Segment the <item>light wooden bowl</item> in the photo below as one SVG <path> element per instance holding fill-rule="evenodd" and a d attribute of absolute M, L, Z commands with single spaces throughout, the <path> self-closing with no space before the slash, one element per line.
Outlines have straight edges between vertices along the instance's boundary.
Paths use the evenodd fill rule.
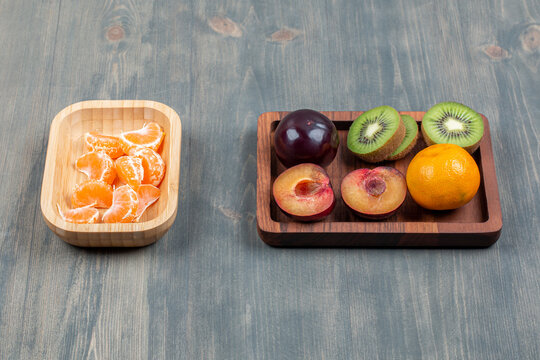
<path fill-rule="evenodd" d="M 181 121 L 177 113 L 171 108 L 158 102 L 150 101 L 128 100 L 130 101 L 84 101 L 70 105 L 57 114 L 51 125 L 42 185 L 41 208 L 44 219 L 51 230 L 65 241 L 73 245 L 89 247 L 131 247 L 144 246 L 154 242 L 164 235 L 174 222 L 177 210 L 180 166 L 181 138 Z M 145 122 L 155 121 L 163 127 L 165 134 L 161 154 L 167 166 L 166 174 L 160 186 L 161 194 L 160 199 L 146 210 L 139 222 L 120 224 L 75 224 L 64 221 L 57 210 L 57 204 L 64 209 L 71 209 L 70 198 L 74 187 L 86 179 L 86 175 L 77 171 L 74 164 L 77 158 L 86 152 L 83 136 L 88 130 L 110 135 L 117 135 L 122 132 L 141 128 Z"/>

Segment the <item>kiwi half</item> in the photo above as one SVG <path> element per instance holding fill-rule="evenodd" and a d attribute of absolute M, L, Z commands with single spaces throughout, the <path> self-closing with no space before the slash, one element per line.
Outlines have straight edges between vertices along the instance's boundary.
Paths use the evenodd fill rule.
<path fill-rule="evenodd" d="M 398 147 L 386 160 L 394 161 L 400 159 L 404 157 L 413 149 L 417 142 L 419 135 L 418 125 L 416 121 L 411 116 L 407 115 L 401 115 L 401 118 L 404 123 L 406 132 L 404 139 Z"/>
<path fill-rule="evenodd" d="M 347 140 L 347 147 L 358 157 L 367 162 L 373 163 L 385 160 L 401 143 L 405 136 L 405 126 L 398 112 L 393 108 L 389 106 L 380 106 L 365 112 L 356 119 L 352 124 L 349 130 Z"/>
<path fill-rule="evenodd" d="M 484 126 L 482 117 L 476 112 L 470 108 L 462 104 L 454 102 L 442 102 L 434 106 L 427 111 L 422 119 L 421 128 L 424 139 L 428 146 L 435 144 L 449 143 L 457 145 L 462 147 L 471 154 L 479 147 L 484 131 Z"/>

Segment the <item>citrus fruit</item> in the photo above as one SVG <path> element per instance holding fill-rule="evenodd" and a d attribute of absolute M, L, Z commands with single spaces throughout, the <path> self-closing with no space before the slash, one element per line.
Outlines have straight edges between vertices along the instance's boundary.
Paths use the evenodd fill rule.
<path fill-rule="evenodd" d="M 88 132 L 84 134 L 84 139 L 88 150 L 93 151 L 103 151 L 109 155 L 113 160 L 125 154 L 122 150 L 121 142 L 119 138 L 114 136 L 102 135 L 95 132 Z"/>
<path fill-rule="evenodd" d="M 158 200 L 160 196 L 160 189 L 152 185 L 148 184 L 142 184 L 139 188 L 137 192 L 138 198 L 138 206 L 135 218 L 137 222 L 147 208 Z"/>
<path fill-rule="evenodd" d="M 449 210 L 458 208 L 469 202 L 475 196 L 480 184 L 480 174 L 477 164 L 470 154 L 458 145 L 450 144 L 437 144 L 428 147 L 417 153 L 408 166 L 406 177 L 408 189 L 415 202 L 426 209 L 437 210 Z"/>
<path fill-rule="evenodd" d="M 60 215 L 65 221 L 78 224 L 92 223 L 96 223 L 99 218 L 99 211 L 91 205 L 73 209 L 68 210 L 65 212 L 63 212 L 58 204 L 57 205 L 58 211 Z"/>
<path fill-rule="evenodd" d="M 93 151 L 83 155 L 76 160 L 76 168 L 87 175 L 91 179 L 101 180 L 109 184 L 113 183 L 116 176 L 116 172 L 114 167 L 114 163 L 110 156 L 102 151 Z"/>
<path fill-rule="evenodd" d="M 164 176 L 166 166 L 164 161 L 158 153 L 153 150 L 149 148 L 133 148 L 130 153 L 130 155 L 141 159 L 144 172 L 144 177 L 142 181 L 143 184 L 150 184 L 155 186 L 159 186 Z"/>
<path fill-rule="evenodd" d="M 138 197 L 136 192 L 128 185 L 123 185 L 114 190 L 112 205 L 104 214 L 102 220 L 106 223 L 128 223 L 134 221 L 138 205 Z"/>
<path fill-rule="evenodd" d="M 77 185 L 72 194 L 71 201 L 73 207 L 78 208 L 88 206 L 93 206 L 97 208 L 107 208 L 111 206 L 113 198 L 113 191 L 111 185 L 99 180 L 88 180 L 78 185 Z"/>
<path fill-rule="evenodd" d="M 144 125 L 142 129 L 122 133 L 119 138 L 120 138 L 122 149 L 127 155 L 132 148 L 141 147 L 145 147 L 150 148 L 155 151 L 158 150 L 164 137 L 164 133 L 163 130 L 159 124 L 155 122 L 151 122 Z"/>
<path fill-rule="evenodd" d="M 125 183 L 129 185 L 134 189 L 137 190 L 142 181 L 144 177 L 144 171 L 141 159 L 136 157 L 130 156 L 123 156 L 115 160 L 115 167 L 118 178 L 122 180 Z"/>

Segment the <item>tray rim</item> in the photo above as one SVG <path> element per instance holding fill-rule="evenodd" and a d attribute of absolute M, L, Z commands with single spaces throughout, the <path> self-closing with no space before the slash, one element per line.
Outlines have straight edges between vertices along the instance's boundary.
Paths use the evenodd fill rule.
<path fill-rule="evenodd" d="M 46 157 L 42 181 L 40 202 L 42 214 L 49 228 L 67 242 L 76 245 L 81 245 L 76 242 L 72 242 L 65 238 L 67 234 L 131 234 L 146 233 L 150 231 L 166 231 L 173 223 L 177 213 L 181 148 L 181 122 L 180 118 L 174 109 L 162 103 L 149 100 L 87 100 L 74 103 L 61 110 L 52 120 L 49 133 Z M 67 222 L 58 215 L 52 203 L 52 191 L 54 183 L 48 180 L 53 178 L 55 170 L 55 147 L 62 142 L 59 131 L 65 118 L 76 111 L 88 109 L 110 109 L 113 108 L 150 108 L 160 112 L 168 119 L 170 126 L 169 156 L 168 163 L 169 181 L 167 185 L 169 194 L 166 208 L 161 214 L 150 220 L 141 223 L 97 224 L 76 224 Z"/>
<path fill-rule="evenodd" d="M 260 151 L 261 146 L 270 146 L 270 139 L 263 139 L 265 129 L 271 129 L 272 123 L 279 120 L 290 111 L 272 111 L 262 113 L 258 118 L 257 144 L 257 226 L 260 234 L 278 234 L 282 233 L 293 234 L 314 234 L 318 235 L 342 233 L 355 234 L 418 234 L 423 235 L 434 234 L 493 234 L 500 233 L 502 226 L 502 220 L 499 195 L 493 155 L 489 122 L 486 116 L 481 114 L 485 128 L 484 137 L 480 145 L 480 158 L 482 173 L 492 173 L 496 176 L 490 177 L 482 176 L 486 193 L 487 221 L 469 223 L 447 222 L 373 222 L 360 220 L 356 222 L 330 222 L 340 226 L 340 231 L 326 231 L 325 228 L 328 222 L 305 223 L 299 222 L 283 223 L 273 220 L 270 215 L 271 189 L 271 184 L 263 189 L 263 179 L 271 177 L 271 168 L 262 164 L 270 164 L 272 154 L 267 151 Z M 351 122 L 365 111 L 320 111 L 334 122 Z M 417 111 L 401 110 L 399 114 L 422 115 L 427 111 Z M 281 231 L 281 224 L 294 224 L 295 230 Z M 402 225 L 394 228 L 388 229 L 386 224 Z M 460 224 L 460 231 L 456 233 L 455 224 Z M 492 198 L 488 194 L 496 194 L 496 198 Z M 262 235 L 263 241 L 268 242 Z"/>

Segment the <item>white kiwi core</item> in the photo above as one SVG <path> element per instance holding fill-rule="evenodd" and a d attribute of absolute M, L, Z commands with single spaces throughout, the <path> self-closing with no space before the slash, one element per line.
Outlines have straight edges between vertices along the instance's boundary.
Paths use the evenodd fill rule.
<path fill-rule="evenodd" d="M 382 129 L 382 127 L 377 123 L 371 123 L 366 129 L 365 136 L 369 138 L 372 138 L 378 131 Z"/>
<path fill-rule="evenodd" d="M 464 131 L 465 129 L 464 124 L 460 121 L 451 117 L 447 119 L 446 120 L 444 123 L 445 128 L 450 132 L 453 131 Z"/>

